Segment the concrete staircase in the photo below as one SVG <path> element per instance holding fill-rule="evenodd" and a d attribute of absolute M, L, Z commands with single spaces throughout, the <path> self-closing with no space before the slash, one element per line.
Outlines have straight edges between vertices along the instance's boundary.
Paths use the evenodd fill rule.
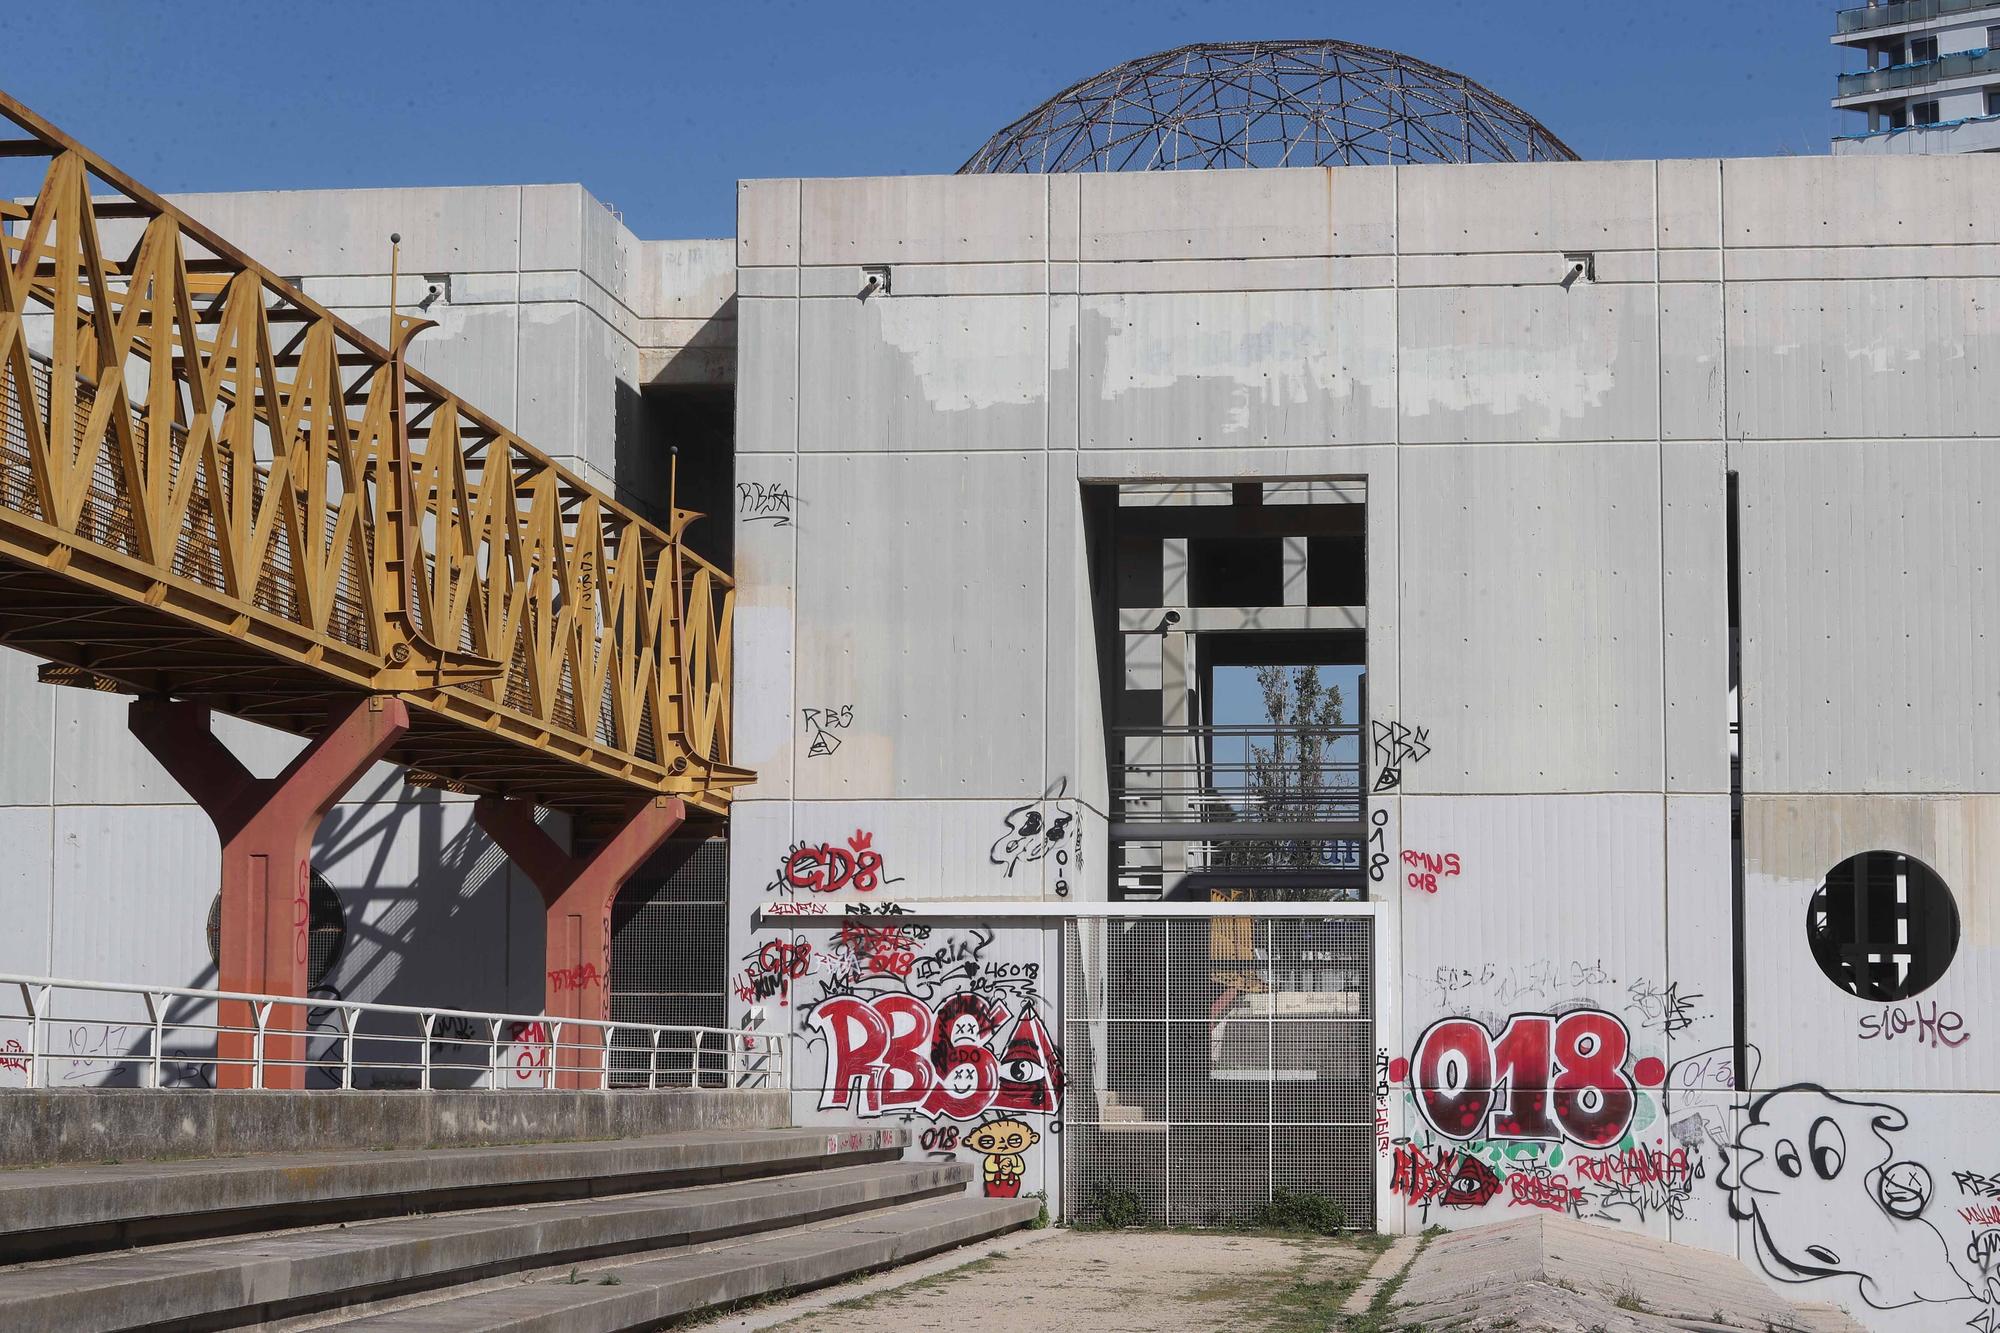
<path fill-rule="evenodd" d="M 0 1173 L 0 1328 L 49 1330 L 214 1329 L 263 1325 L 391 1330 L 636 1330 L 740 1300 L 822 1284 L 991 1236 L 1034 1219 L 1036 1200 L 989 1200 L 966 1192 L 974 1173 L 967 1163 L 902 1161 L 911 1131 L 898 1128 L 835 1131 L 788 1128 L 708 1130 L 612 1141 L 419 1150 L 271 1154 L 219 1159 L 18 1170 Z"/>

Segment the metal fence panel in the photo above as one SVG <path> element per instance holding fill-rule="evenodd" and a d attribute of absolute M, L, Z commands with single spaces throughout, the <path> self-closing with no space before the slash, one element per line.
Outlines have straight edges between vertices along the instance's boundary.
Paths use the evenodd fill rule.
<path fill-rule="evenodd" d="M 1064 1106 L 1065 1210 L 1075 1220 L 1098 1221 L 1123 1214 L 1169 1226 L 1250 1222 L 1278 1190 L 1319 1194 L 1339 1202 L 1349 1227 L 1372 1228 L 1375 1222 L 1374 1083 L 1374 921 L 1367 917 L 1220 916 L 1070 921 L 1064 924 L 1067 1090 Z"/>

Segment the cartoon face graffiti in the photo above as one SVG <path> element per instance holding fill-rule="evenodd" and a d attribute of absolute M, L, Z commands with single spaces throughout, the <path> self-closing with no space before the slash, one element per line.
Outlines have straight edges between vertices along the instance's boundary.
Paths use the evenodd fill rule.
<path fill-rule="evenodd" d="M 962 1140 L 963 1145 L 984 1156 L 983 1170 L 984 1192 L 988 1197 L 1012 1198 L 1018 1197 L 1025 1166 L 1024 1152 L 1038 1142 L 1040 1135 L 1019 1119 L 1004 1118 L 983 1122 Z"/>
<path fill-rule="evenodd" d="M 1858 1277 L 1862 1299 L 1884 1310 L 1920 1302 L 1966 1300 L 1973 1294 L 1955 1270 L 1941 1233 L 1917 1216 L 1920 1165 L 1896 1161 L 1891 1135 L 1907 1127 L 1906 1115 L 1891 1105 L 1842 1099 L 1813 1086 L 1798 1085 L 1771 1092 L 1753 1103 L 1737 1144 L 1729 1152 L 1721 1178 L 1734 1217 L 1751 1223 L 1756 1251 L 1767 1273 L 1784 1282 L 1808 1282 L 1845 1274 Z"/>

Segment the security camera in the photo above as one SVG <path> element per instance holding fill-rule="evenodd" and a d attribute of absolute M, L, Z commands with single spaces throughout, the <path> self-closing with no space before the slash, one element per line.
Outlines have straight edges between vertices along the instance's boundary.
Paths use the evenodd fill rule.
<path fill-rule="evenodd" d="M 858 294 L 858 299 L 865 300 L 872 295 L 878 294 L 887 295 L 891 290 L 891 281 L 889 265 L 863 265 L 862 269 L 863 285 Z"/>

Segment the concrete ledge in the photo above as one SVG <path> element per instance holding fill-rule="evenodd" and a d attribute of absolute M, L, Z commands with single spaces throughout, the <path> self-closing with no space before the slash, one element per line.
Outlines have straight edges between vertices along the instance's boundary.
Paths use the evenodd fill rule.
<path fill-rule="evenodd" d="M 1025 1225 L 1037 1215 L 1039 1201 L 958 1196 L 904 1205 L 817 1225 L 772 1232 L 696 1253 L 594 1266 L 581 1272 L 579 1284 L 543 1280 L 343 1322 L 342 1327 L 374 1333 L 440 1333 L 444 1330 L 506 1330 L 510 1333 L 610 1333 L 649 1328 L 693 1313 L 754 1298 L 816 1287 L 860 1273 L 916 1259 Z M 618 1286 L 600 1285 L 598 1279 L 615 1274 Z"/>
<path fill-rule="evenodd" d="M 913 1139 L 908 1128 L 714 1131 L 611 1142 L 385 1152 L 330 1152 L 160 1163 L 57 1168 L 0 1173 L 0 1250 L 17 1259 L 285 1226 L 486 1205 L 586 1198 L 900 1157 Z"/>
<path fill-rule="evenodd" d="M 967 1164 L 914 1162 L 849 1166 L 797 1175 L 568 1204 L 560 1208 L 516 1208 L 388 1220 L 337 1230 L 314 1229 L 30 1268 L 9 1274 L 0 1285 L 0 1327 L 54 1330 L 113 1330 L 171 1322 L 180 1327 L 223 1327 L 260 1323 L 516 1272 L 799 1225 L 963 1190 L 973 1173 Z"/>
<path fill-rule="evenodd" d="M 549 1141 L 605 1140 L 713 1129 L 774 1129 L 790 1122 L 789 1094 L 782 1091 L 689 1090 L 584 1092 L 540 1091 L 219 1091 L 112 1089 L 0 1090 L 0 1167 L 344 1149 L 438 1148 Z"/>

